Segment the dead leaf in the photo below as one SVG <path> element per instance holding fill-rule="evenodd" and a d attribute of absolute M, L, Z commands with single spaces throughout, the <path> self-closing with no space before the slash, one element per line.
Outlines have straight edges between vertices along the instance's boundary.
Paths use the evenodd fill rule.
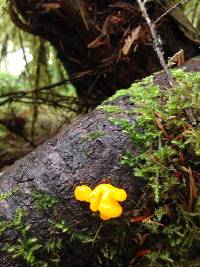
<path fill-rule="evenodd" d="M 174 66 L 175 65 L 179 66 L 184 64 L 185 62 L 184 50 L 182 48 L 181 50 L 174 54 L 168 61 L 168 62 L 167 66 L 170 67 Z"/>
<path fill-rule="evenodd" d="M 189 185 L 190 189 L 189 202 L 188 204 L 190 212 L 192 210 L 192 206 L 194 202 L 194 199 L 198 198 L 197 197 L 197 191 L 193 175 L 191 167 L 189 167 Z"/>
<path fill-rule="evenodd" d="M 152 251 L 148 249 L 142 249 L 144 250 L 137 251 L 135 255 L 137 257 L 142 257 L 146 255 Z"/>
<path fill-rule="evenodd" d="M 106 41 L 105 42 L 105 37 L 101 35 L 99 36 L 89 44 L 88 45 L 87 47 L 90 48 L 96 48 L 102 45 L 105 45 Z"/>
<path fill-rule="evenodd" d="M 139 39 L 141 31 L 141 26 L 136 27 L 133 31 L 132 29 L 131 35 L 128 36 L 125 40 L 124 46 L 122 47 L 122 51 L 124 55 L 128 55 L 128 53 L 129 53 L 132 46 L 135 42 L 135 41 Z"/>
<path fill-rule="evenodd" d="M 130 222 L 145 222 L 153 217 L 153 215 L 141 215 L 143 216 L 138 216 L 131 219 Z"/>
<path fill-rule="evenodd" d="M 56 2 L 52 3 L 47 3 L 41 4 L 41 8 L 42 7 L 47 10 L 49 11 L 50 10 L 59 9 L 61 6 L 61 4 Z"/>

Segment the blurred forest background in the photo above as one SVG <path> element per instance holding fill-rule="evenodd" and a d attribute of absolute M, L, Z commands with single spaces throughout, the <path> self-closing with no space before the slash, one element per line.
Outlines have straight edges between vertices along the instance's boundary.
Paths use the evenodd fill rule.
<path fill-rule="evenodd" d="M 17 28 L 11 21 L 7 11 L 7 4 L 6 0 L 0 0 L 0 97 L 0 173 L 7 166 L 13 163 L 16 159 L 20 158 L 29 152 L 49 138 L 57 133 L 62 127 L 66 127 L 78 116 L 86 112 L 77 96 L 75 88 L 69 83 L 67 73 L 58 58 L 54 49 L 48 42 L 43 39 L 24 32 Z M 189 0 L 181 7 L 194 26 L 200 31 L 200 0 Z"/>

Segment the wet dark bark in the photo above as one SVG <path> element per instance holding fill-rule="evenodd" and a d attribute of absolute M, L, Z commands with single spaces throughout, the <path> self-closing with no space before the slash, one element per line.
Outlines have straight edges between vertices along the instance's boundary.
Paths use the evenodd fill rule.
<path fill-rule="evenodd" d="M 113 94 L 117 89 L 124 88 L 128 88 L 133 81 L 140 79 L 160 69 L 160 65 L 154 50 L 149 31 L 142 18 L 136 2 L 132 1 L 99 1 L 81 0 L 71 1 L 67 0 L 59 1 L 49 1 L 47 3 L 41 0 L 23 1 L 25 0 L 12 0 L 10 8 L 10 14 L 13 22 L 23 30 L 40 36 L 51 42 L 57 51 L 58 56 L 63 63 L 67 71 L 72 82 L 77 89 L 77 93 L 83 102 L 83 106 L 90 107 L 94 107 L 104 99 Z M 193 41 L 195 35 L 188 24 L 187 20 L 182 13 L 166 15 L 158 24 L 156 28 L 162 40 L 166 59 L 173 55 L 181 49 L 185 52 L 186 59 L 190 58 L 198 53 L 197 45 Z M 122 55 L 122 48 L 127 38 L 137 26 L 142 26 L 142 33 L 132 46 L 131 52 L 127 55 Z M 164 6 L 160 4 L 163 1 L 149 1 L 148 8 L 149 14 L 154 21 L 166 10 Z M 74 77 L 83 77 L 74 81 Z"/>
<path fill-rule="evenodd" d="M 1 192 L 7 192 L 17 188 L 18 190 L 14 195 L 7 200 L 0 203 L 0 214 L 1 220 L 11 220 L 18 207 L 27 210 L 28 214 L 26 224 L 31 224 L 32 231 L 38 238 L 43 239 L 51 238 L 48 232 L 48 220 L 52 215 L 38 212 L 35 206 L 31 193 L 41 190 L 59 199 L 60 200 L 59 209 L 53 217 L 54 219 L 59 221 L 64 220 L 69 225 L 74 226 L 78 229 L 87 228 L 90 233 L 99 227 L 100 219 L 92 217 L 87 205 L 82 205 L 74 199 L 73 193 L 75 186 L 82 183 L 93 186 L 98 184 L 102 178 L 109 178 L 110 181 L 118 186 L 126 189 L 129 195 L 127 203 L 124 208 L 128 211 L 132 208 L 137 201 L 140 189 L 140 183 L 139 179 L 134 178 L 131 170 L 121 164 L 120 159 L 127 149 L 133 150 L 131 141 L 127 135 L 123 133 L 119 127 L 113 125 L 107 119 L 107 115 L 103 112 L 99 110 L 96 110 L 74 123 L 69 129 L 64 131 L 35 150 L 24 158 L 18 161 L 0 177 L 0 186 Z M 68 248 L 65 249 L 65 255 L 64 264 L 59 266 L 79 266 L 79 260 L 82 266 L 92 266 L 93 259 L 90 253 L 94 250 L 91 248 L 85 254 L 81 251 L 85 248 L 85 244 L 82 248 L 80 247 L 72 254 Z M 4 254 L 0 256 L 0 266 L 18 266 L 11 263 L 8 264 L 8 260 Z M 94 140 L 90 140 L 89 133 L 100 132 L 100 136 Z M 117 101 L 120 106 L 127 106 L 125 98 Z M 0 240 L 0 247 L 4 246 L 6 241 Z M 130 120 L 135 120 L 130 115 Z"/>
<path fill-rule="evenodd" d="M 101 182 L 102 178 L 109 177 L 109 181 L 115 185 L 126 189 L 128 194 L 128 198 L 124 205 L 124 215 L 132 211 L 137 205 L 143 186 L 142 179 L 133 176 L 131 169 L 121 164 L 120 159 L 126 150 L 130 150 L 136 153 L 129 137 L 118 127 L 109 122 L 105 113 L 98 109 L 95 110 L 76 121 L 69 129 L 65 130 L 44 144 L 22 159 L 17 162 L 0 176 L 0 193 L 16 190 L 14 194 L 4 201 L 0 201 L 0 220 L 11 221 L 18 208 L 20 208 L 27 213 L 24 218 L 26 225 L 30 225 L 30 236 L 36 236 L 41 244 L 46 244 L 49 239 L 53 237 L 55 233 L 52 232 L 49 219 L 57 223 L 63 220 L 70 226 L 79 231 L 85 229 L 87 233 L 92 233 L 94 236 L 101 222 L 99 218 L 92 216 L 87 204 L 82 204 L 74 199 L 73 193 L 75 186 L 83 183 L 89 185 L 94 186 Z M 61 261 L 59 266 L 97 266 L 95 262 L 96 248 L 90 244 L 74 244 L 71 246 L 66 242 L 61 253 Z M 33 194 L 39 190 L 57 198 L 59 203 L 55 209 L 48 209 L 44 212 L 38 211 Z M 7 255 L 7 253 L 1 251 L 0 256 L 0 266 L 27 266 L 22 262 L 18 263 Z M 14 230 L 9 230 L 6 234 L 6 239 L 0 238 L 0 248 L 2 249 L 5 245 L 6 240 L 12 243 L 16 241 L 20 234 Z M 128 102 L 126 97 L 115 99 L 113 103 L 127 109 L 134 107 Z M 194 71 L 200 71 L 200 59 L 197 58 L 188 62 L 188 69 Z M 165 79 L 161 73 L 155 78 L 155 82 L 166 88 Z M 134 114 L 120 116 L 127 116 L 134 124 Z M 99 133 L 96 139 L 91 138 L 91 133 Z"/>

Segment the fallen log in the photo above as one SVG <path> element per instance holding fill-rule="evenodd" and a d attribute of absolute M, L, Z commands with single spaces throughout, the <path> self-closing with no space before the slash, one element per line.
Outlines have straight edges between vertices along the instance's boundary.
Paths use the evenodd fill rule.
<path fill-rule="evenodd" d="M 0 232 L 1 236 L 0 243 L 0 266 L 66 266 L 111 266 L 117 266 L 112 260 L 117 257 L 122 266 L 126 266 L 133 256 L 128 253 L 127 247 L 131 247 L 134 252 L 135 239 L 127 234 L 131 231 L 127 217 L 141 214 L 148 205 L 152 200 L 151 193 L 142 191 L 146 182 L 140 177 L 133 176 L 133 169 L 121 163 L 122 157 L 128 149 L 133 155 L 137 155 L 138 151 L 134 146 L 131 137 L 124 132 L 120 126 L 112 123 L 108 118 L 108 113 L 102 109 L 98 108 L 71 124 L 68 129 L 64 130 L 7 169 L 0 177 Z M 128 199 L 123 204 L 124 213 L 122 217 L 106 222 L 102 222 L 97 214 L 90 211 L 87 203 L 82 203 L 75 200 L 74 195 L 75 185 L 86 184 L 93 188 L 100 183 L 105 179 L 110 183 L 127 191 Z M 111 106 L 117 107 L 121 110 L 133 110 L 135 104 L 130 102 L 128 96 L 122 96 L 111 101 Z M 200 71 L 200 57 L 187 62 L 188 71 Z M 118 116 L 122 119 L 127 119 L 134 124 L 136 118 L 133 112 L 121 112 Z M 165 88 L 165 77 L 161 73 L 156 75 L 155 82 L 160 84 L 161 88 Z M 138 202 L 142 197 L 144 201 L 144 207 L 138 206 Z M 118 247 L 120 251 L 117 255 L 114 248 Z M 109 245 L 112 239 L 113 247 Z M 101 238 L 98 237 L 101 231 Z M 124 233 L 126 237 L 122 239 Z"/>
<path fill-rule="evenodd" d="M 96 185 L 104 178 L 108 178 L 109 181 L 129 191 L 129 208 L 135 204 L 139 195 L 140 184 L 140 180 L 133 180 L 132 171 L 127 167 L 121 165 L 120 160 L 126 149 L 133 150 L 130 138 L 126 134 L 122 132 L 119 126 L 115 126 L 107 120 L 107 115 L 102 111 L 96 109 L 84 117 L 72 124 L 70 128 L 62 132 L 35 150 L 24 158 L 18 161 L 1 176 L 1 192 L 14 192 L 9 198 L 0 203 L 0 215 L 2 221 L 11 220 L 19 208 L 28 212 L 24 219 L 26 225 L 31 225 L 31 232 L 30 236 L 36 236 L 41 241 L 47 237 L 50 226 L 48 219 L 55 220 L 60 223 L 66 221 L 68 226 L 74 226 L 78 229 L 86 228 L 94 234 L 99 226 L 100 222 L 99 218 L 91 217 L 91 213 L 88 209 L 86 205 L 82 205 L 75 200 L 73 194 L 74 186 L 83 183 L 92 186 Z M 65 251 L 64 260 L 63 266 L 77 266 L 90 265 L 93 260 L 90 253 L 83 253 L 84 250 L 80 248 L 73 254 L 70 247 L 69 252 Z M 59 208 L 55 214 L 51 214 L 51 206 L 43 213 L 35 207 L 34 192 L 40 194 L 41 198 L 44 193 L 54 198 L 59 202 Z M 4 253 L 1 257 L 1 266 L 17 266 L 11 258 L 10 263 Z M 114 102 L 122 107 L 127 107 L 129 105 L 125 98 Z M 1 239 L 1 248 L 5 245 L 5 241 Z M 123 179 L 127 180 L 126 186 Z"/>

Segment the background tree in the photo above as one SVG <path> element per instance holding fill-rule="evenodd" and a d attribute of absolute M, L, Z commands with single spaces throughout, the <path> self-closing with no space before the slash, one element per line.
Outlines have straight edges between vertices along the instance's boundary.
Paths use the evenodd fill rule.
<path fill-rule="evenodd" d="M 117 89 L 129 87 L 132 82 L 160 69 L 159 63 L 153 47 L 150 31 L 139 9 L 136 1 L 124 1 L 120 2 L 112 1 L 62 1 L 45 3 L 41 0 L 27 3 L 20 1 L 12 1 L 9 10 L 12 21 L 19 27 L 25 31 L 38 35 L 48 40 L 56 49 L 58 56 L 65 67 L 72 82 L 76 86 L 77 93 L 84 103 L 85 106 L 94 107 L 104 99 L 114 93 Z M 161 39 L 157 41 L 163 42 L 166 59 L 182 49 L 184 50 L 186 59 L 197 54 L 197 47 L 193 41 L 198 38 L 197 34 L 195 30 L 183 14 L 177 11 L 166 15 L 160 18 L 165 11 L 172 6 L 173 1 L 148 1 L 148 8 L 150 16 L 154 20 Z M 74 76 L 78 75 L 83 78 L 77 81 L 73 81 Z"/>

